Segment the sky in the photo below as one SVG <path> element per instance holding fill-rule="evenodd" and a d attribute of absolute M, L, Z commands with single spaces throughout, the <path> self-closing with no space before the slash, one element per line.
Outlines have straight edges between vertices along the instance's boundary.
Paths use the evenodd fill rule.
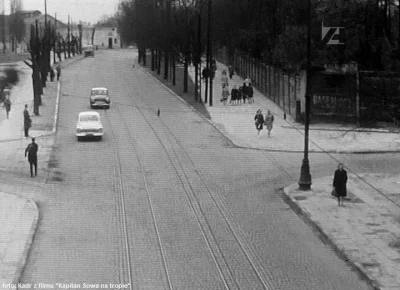
<path fill-rule="evenodd" d="M 68 13 L 72 21 L 77 23 L 80 21 L 91 22 L 91 25 L 95 23 L 104 15 L 113 15 L 117 10 L 119 0 L 47 0 L 47 13 L 53 16 L 57 13 L 57 19 L 65 23 L 68 23 Z M 23 10 L 40 10 L 43 14 L 45 11 L 45 0 L 22 0 Z M 0 0 L 0 1 L 4 1 L 5 9 L 5 14 L 9 13 L 10 0 Z"/>

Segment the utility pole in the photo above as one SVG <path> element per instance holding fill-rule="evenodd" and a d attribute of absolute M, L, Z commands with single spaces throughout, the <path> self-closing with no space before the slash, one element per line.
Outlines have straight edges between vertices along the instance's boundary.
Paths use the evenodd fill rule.
<path fill-rule="evenodd" d="M 197 48 L 196 63 L 195 70 L 196 68 L 195 93 L 195 99 L 197 102 L 201 102 L 201 53 L 202 49 L 201 42 L 201 21 L 202 5 L 200 2 L 199 5 L 198 26 L 197 39 Z"/>
<path fill-rule="evenodd" d="M 210 86 L 209 105 L 212 106 L 213 104 L 213 77 L 215 72 L 214 72 L 212 64 L 212 39 L 211 41 L 212 35 L 212 29 L 211 27 L 212 23 L 211 18 L 212 20 L 212 15 L 211 4 L 212 6 L 211 0 L 208 0 L 208 33 L 207 42 L 208 40 L 207 47 L 209 59 L 209 66 L 210 70 L 209 71 L 210 75 L 209 82 Z"/>
<path fill-rule="evenodd" d="M 5 30 L 5 12 L 4 1 L 6 0 L 2 0 L 2 31 L 3 47 L 3 53 L 7 52 L 6 51 L 6 47 Z"/>
<path fill-rule="evenodd" d="M 310 110 L 311 86 L 310 88 L 311 82 L 311 75 L 310 77 L 311 71 L 311 0 L 308 0 L 308 20 L 307 43 L 307 79 L 306 84 L 305 107 L 305 127 L 304 150 L 304 156 L 301 168 L 301 173 L 299 181 L 299 190 L 310 190 L 312 182 L 310 171 L 308 156 L 309 138 L 309 128 Z"/>
<path fill-rule="evenodd" d="M 44 0 L 45 8 L 45 32 L 47 28 L 47 0 Z"/>
<path fill-rule="evenodd" d="M 71 56 L 70 51 L 70 15 L 68 15 L 68 31 L 67 40 L 68 54 L 68 58 L 72 57 Z"/>
<path fill-rule="evenodd" d="M 56 63 L 56 39 L 57 41 L 56 37 L 54 40 L 53 49 L 53 64 Z M 57 32 L 57 13 L 55 13 L 54 29 L 54 34 L 57 35 L 58 35 Z"/>

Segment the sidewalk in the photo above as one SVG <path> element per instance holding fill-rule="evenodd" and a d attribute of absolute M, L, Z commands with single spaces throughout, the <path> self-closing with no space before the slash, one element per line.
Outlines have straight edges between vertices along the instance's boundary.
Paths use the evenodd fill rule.
<path fill-rule="evenodd" d="M 37 206 L 33 201 L 18 197 L 17 195 L 7 194 L 0 192 L 0 219 L 2 226 L 0 230 L 0 285 L 6 284 L 15 286 L 18 282 L 27 258 L 29 250 L 37 225 L 39 215 Z M 17 289 L 17 287 L 7 287 L 7 289 Z M 0 289 L 4 289 L 1 285 Z"/>
<path fill-rule="evenodd" d="M 345 200 L 345 207 L 338 207 L 336 198 L 331 197 L 332 176 L 313 180 L 312 191 L 299 191 L 297 184 L 288 186 L 283 190 L 289 199 L 289 204 L 297 210 L 301 212 L 323 233 L 339 252 L 348 259 L 369 278 L 378 289 L 387 290 L 400 290 L 400 175 L 385 175 L 361 174 L 360 177 L 376 187 L 378 191 L 369 186 L 358 177 L 353 175 L 349 175 L 348 186 L 348 196 L 349 200 Z"/>
<path fill-rule="evenodd" d="M 285 121 L 283 117 L 284 114 L 282 109 L 254 88 L 254 103 L 235 106 L 228 104 L 225 106 L 220 101 L 222 91 L 220 83 L 221 72 L 224 68 L 228 71 L 227 67 L 220 63 L 217 63 L 217 70 L 213 85 L 213 106 L 206 105 L 207 112 L 210 116 L 212 122 L 239 147 L 255 148 L 276 151 L 303 152 L 304 146 L 304 126 L 295 122 L 294 118 L 288 115 Z M 383 130 L 352 130 L 355 128 L 350 126 L 322 125 L 311 125 L 309 133 L 309 152 L 347 153 L 400 152 L 400 135 L 395 133 L 390 133 Z M 264 116 L 269 108 L 275 117 L 271 138 L 268 138 L 266 130 L 262 131 L 258 138 L 254 123 L 254 115 L 258 109 L 262 109 Z M 244 80 L 235 74 L 229 81 L 229 90 L 235 85 L 239 86 L 243 85 Z M 189 76 L 194 81 L 195 74 L 194 67 L 189 67 Z M 202 101 L 204 102 L 205 85 L 202 81 Z"/>
<path fill-rule="evenodd" d="M 56 130 L 57 112 L 59 97 L 59 82 L 48 82 L 42 97 L 42 104 L 39 108 L 39 116 L 33 116 L 33 105 L 31 69 L 22 62 L 14 64 L 20 71 L 20 82 L 11 91 L 11 98 L 12 104 L 9 119 L 6 119 L 4 108 L 0 105 L 0 219 L 0 224 L 3 225 L 0 230 L 0 290 L 3 284 L 8 284 L 7 289 L 14 289 L 23 270 L 35 232 L 39 215 L 39 212 L 34 201 L 19 196 L 34 197 L 33 191 L 40 192 L 47 179 L 48 173 L 47 165 L 53 148 L 54 134 Z M 23 112 L 25 103 L 29 105 L 29 111 L 32 116 L 32 127 L 29 133 L 31 137 L 36 137 L 39 146 L 38 157 L 38 176 L 34 178 L 30 177 L 28 161 L 24 156 L 25 147 L 31 142 L 31 138 L 25 138 L 23 130 Z M 62 68 L 74 62 L 83 58 L 83 56 L 75 56 L 75 58 L 66 60 L 61 63 Z"/>

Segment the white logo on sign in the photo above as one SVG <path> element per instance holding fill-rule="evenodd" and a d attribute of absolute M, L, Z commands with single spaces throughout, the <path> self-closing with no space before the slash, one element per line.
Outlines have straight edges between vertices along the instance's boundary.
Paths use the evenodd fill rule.
<path fill-rule="evenodd" d="M 333 45 L 344 44 L 344 42 L 340 42 L 340 40 L 336 39 L 332 39 L 336 36 L 335 35 L 339 36 L 340 34 L 340 29 L 344 29 L 346 27 L 324 27 L 322 21 L 322 36 L 321 40 L 323 40 L 327 37 L 326 36 L 330 30 L 334 30 L 334 32 L 327 43 L 329 45 Z"/>

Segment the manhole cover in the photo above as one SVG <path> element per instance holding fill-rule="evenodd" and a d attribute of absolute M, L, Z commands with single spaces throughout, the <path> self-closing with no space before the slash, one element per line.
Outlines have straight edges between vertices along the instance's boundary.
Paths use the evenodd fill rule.
<path fill-rule="evenodd" d="M 60 177 L 57 176 L 53 177 L 50 179 L 53 181 L 59 182 L 62 182 L 64 180 Z"/>

